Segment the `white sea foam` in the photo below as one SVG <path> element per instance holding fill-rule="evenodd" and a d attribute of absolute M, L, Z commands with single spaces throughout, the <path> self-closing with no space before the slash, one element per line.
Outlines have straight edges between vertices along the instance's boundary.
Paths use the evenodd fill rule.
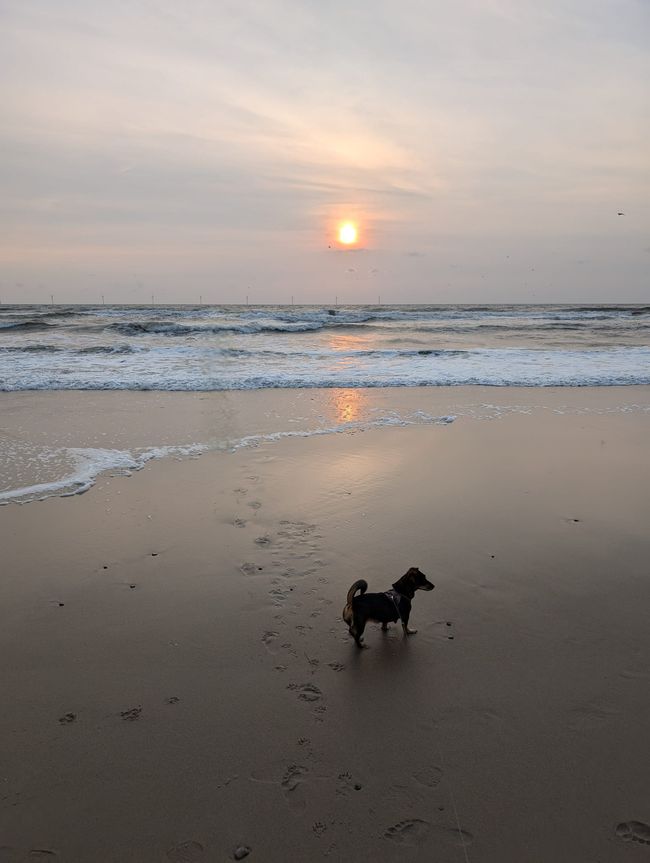
<path fill-rule="evenodd" d="M 31 502 L 55 496 L 64 497 L 83 494 L 91 489 L 100 475 L 115 472 L 125 475 L 141 470 L 150 460 L 173 457 L 178 458 L 195 457 L 210 451 L 233 451 L 290 438 L 349 433 L 390 426 L 399 427 L 414 425 L 451 424 L 455 416 L 432 416 L 420 410 L 403 416 L 395 412 L 367 421 L 353 421 L 325 427 L 285 430 L 274 432 L 245 435 L 236 439 L 226 439 L 209 443 L 158 446 L 137 450 L 125 450 L 88 447 L 63 447 L 48 456 L 70 466 L 62 476 L 54 480 L 0 491 L 0 505 Z"/>
<path fill-rule="evenodd" d="M 611 386 L 650 384 L 650 347 L 629 347 L 583 350 L 506 349 L 377 351 L 326 353 L 317 351 L 298 354 L 265 351 L 225 353 L 186 347 L 156 347 L 147 352 L 128 353 L 106 352 L 87 353 L 82 360 L 66 351 L 60 351 L 43 358 L 40 351 L 3 358 L 0 376 L 0 388 L 6 391 L 63 389 L 72 390 L 134 390 L 201 391 L 280 388 L 387 387 L 482 385 L 491 386 Z"/>
<path fill-rule="evenodd" d="M 0 311 L 0 390 L 154 390 L 199 391 L 266 388 L 455 386 L 460 385 L 518 386 L 606 386 L 650 383 L 650 306 L 526 306 L 256 307 L 220 307 L 61 307 L 3 307 Z"/>

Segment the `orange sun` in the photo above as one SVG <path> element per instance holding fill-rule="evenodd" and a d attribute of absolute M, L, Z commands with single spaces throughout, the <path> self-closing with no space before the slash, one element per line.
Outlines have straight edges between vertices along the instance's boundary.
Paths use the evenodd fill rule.
<path fill-rule="evenodd" d="M 358 230 L 355 223 L 349 221 L 339 224 L 338 235 L 339 242 L 345 245 L 351 245 L 357 242 L 358 234 Z"/>

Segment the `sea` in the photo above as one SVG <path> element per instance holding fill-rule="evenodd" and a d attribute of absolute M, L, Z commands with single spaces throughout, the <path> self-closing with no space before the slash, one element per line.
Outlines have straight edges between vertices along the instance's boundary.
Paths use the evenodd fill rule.
<path fill-rule="evenodd" d="M 107 476 L 128 476 L 155 458 L 196 458 L 209 451 L 233 452 L 290 437 L 361 432 L 385 426 L 448 425 L 460 417 L 490 420 L 512 412 L 531 413 L 531 391 L 539 410 L 552 409 L 544 401 L 545 387 L 566 387 L 566 411 L 574 411 L 576 387 L 630 387 L 650 384 L 650 305 L 384 305 L 378 306 L 0 305 L 0 505 L 29 503 L 51 497 L 83 494 Z M 650 405 L 632 389 L 626 399 L 619 388 L 610 410 L 650 412 Z M 495 396 L 477 398 L 459 387 L 490 387 Z M 528 400 L 517 400 L 506 387 L 527 387 Z M 410 398 L 405 388 L 422 387 Z M 82 408 L 77 391 L 85 391 Z"/>
<path fill-rule="evenodd" d="M 650 305 L 412 305 L 323 307 L 315 306 L 129 306 L 119 305 L 85 306 L 4 305 L 0 307 L 0 390 L 149 390 L 204 391 L 277 388 L 449 386 L 472 385 L 501 386 L 606 386 L 650 383 Z"/>

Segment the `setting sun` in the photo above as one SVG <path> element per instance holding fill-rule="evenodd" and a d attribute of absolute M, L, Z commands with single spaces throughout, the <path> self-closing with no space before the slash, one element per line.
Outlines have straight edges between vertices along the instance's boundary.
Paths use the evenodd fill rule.
<path fill-rule="evenodd" d="M 358 233 L 356 225 L 351 222 L 346 222 L 339 225 L 338 238 L 342 244 L 349 245 L 354 244 L 357 240 Z"/>

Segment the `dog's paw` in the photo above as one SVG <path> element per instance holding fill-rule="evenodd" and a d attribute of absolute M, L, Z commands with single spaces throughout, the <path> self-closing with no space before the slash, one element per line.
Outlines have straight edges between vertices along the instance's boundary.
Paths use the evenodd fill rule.
<path fill-rule="evenodd" d="M 631 841 L 640 844 L 650 845 L 650 826 L 642 822 L 634 821 L 619 823 L 615 830 L 617 836 L 624 841 Z"/>

